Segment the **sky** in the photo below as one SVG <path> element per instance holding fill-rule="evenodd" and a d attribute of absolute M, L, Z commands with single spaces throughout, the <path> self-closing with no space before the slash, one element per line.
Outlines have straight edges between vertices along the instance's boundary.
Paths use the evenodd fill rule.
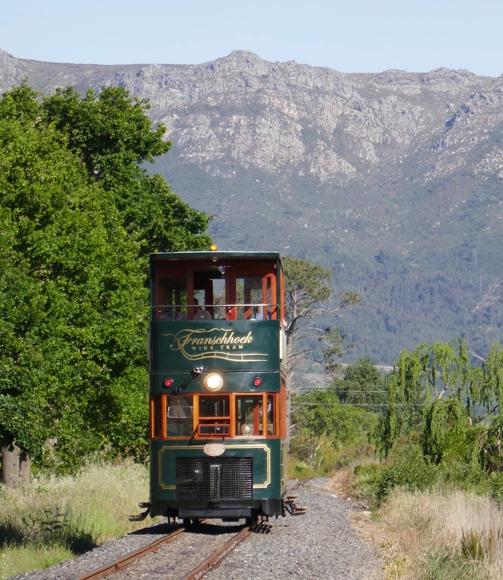
<path fill-rule="evenodd" d="M 248 50 L 269 61 L 294 61 L 304 64 L 329 67 L 342 72 L 379 72 L 389 69 L 401 69 L 411 72 L 425 72 L 442 67 L 466 69 L 478 75 L 497 76 L 503 73 L 503 0 L 171 0 L 21 0 L 8 0 L 2 4 L 0 23 L 0 48 L 19 58 L 53 62 L 108 64 L 199 64 L 226 56 L 234 50 Z"/>

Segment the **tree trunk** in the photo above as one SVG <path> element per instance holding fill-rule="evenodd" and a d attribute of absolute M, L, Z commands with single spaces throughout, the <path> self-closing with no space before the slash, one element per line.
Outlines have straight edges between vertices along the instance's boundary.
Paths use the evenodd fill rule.
<path fill-rule="evenodd" d="M 14 443 L 6 444 L 2 444 L 2 481 L 7 487 L 16 488 L 19 484 L 19 460 L 20 450 Z"/>
<path fill-rule="evenodd" d="M 19 469 L 19 477 L 22 482 L 26 484 L 30 483 L 31 464 L 29 455 L 25 452 L 20 454 Z"/>

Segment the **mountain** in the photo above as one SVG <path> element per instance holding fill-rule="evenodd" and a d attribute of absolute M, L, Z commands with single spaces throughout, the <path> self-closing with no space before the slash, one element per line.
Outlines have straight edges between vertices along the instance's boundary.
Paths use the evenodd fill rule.
<path fill-rule="evenodd" d="M 275 249 L 285 254 L 306 258 L 333 269 L 336 288 L 359 292 L 363 303 L 337 321 L 355 344 L 348 361 L 363 353 L 372 356 L 376 363 L 390 364 L 404 347 L 410 349 L 419 343 L 465 336 L 470 348 L 483 356 L 492 342 L 503 339 L 503 252 L 503 78 L 479 77 L 467 71 L 442 68 L 423 74 L 391 69 L 380 73 L 343 74 L 333 70 L 290 62 L 270 63 L 247 51 L 237 51 L 224 58 L 198 65 L 142 65 L 112 66 L 60 64 L 18 59 L 0 50 L 0 90 L 4 92 L 27 77 L 29 84 L 47 95 L 57 87 L 72 85 L 83 92 L 90 87 L 123 86 L 134 96 L 151 100 L 151 119 L 166 124 L 173 149 L 154 165 L 186 202 L 215 216 L 210 230 L 220 249 Z"/>

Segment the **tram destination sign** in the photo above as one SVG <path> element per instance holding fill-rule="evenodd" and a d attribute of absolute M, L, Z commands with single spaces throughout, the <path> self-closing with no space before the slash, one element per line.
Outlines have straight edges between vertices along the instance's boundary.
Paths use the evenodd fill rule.
<path fill-rule="evenodd" d="M 241 321 L 217 321 L 199 322 L 196 326 L 183 321 L 160 321 L 153 324 L 153 365 L 155 370 L 166 368 L 183 370 L 202 363 L 207 368 L 237 368 L 241 369 L 252 368 L 272 369 L 279 367 L 279 353 L 278 349 L 279 325 L 278 321 Z"/>

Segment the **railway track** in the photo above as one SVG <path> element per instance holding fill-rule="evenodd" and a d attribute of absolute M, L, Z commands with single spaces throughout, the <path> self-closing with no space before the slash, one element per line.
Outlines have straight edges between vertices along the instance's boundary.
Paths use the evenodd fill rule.
<path fill-rule="evenodd" d="M 77 580 L 96 580 L 106 577 L 110 580 L 118 580 L 138 578 L 145 580 L 152 578 L 167 580 L 194 580 L 201 577 L 215 567 L 219 565 L 223 558 L 253 532 L 260 533 L 268 533 L 270 526 L 264 523 L 260 523 L 253 527 L 239 527 L 236 533 L 236 526 L 225 526 L 204 521 L 199 525 L 188 528 L 181 526 L 172 532 L 150 544 L 118 560 L 82 576 Z"/>

